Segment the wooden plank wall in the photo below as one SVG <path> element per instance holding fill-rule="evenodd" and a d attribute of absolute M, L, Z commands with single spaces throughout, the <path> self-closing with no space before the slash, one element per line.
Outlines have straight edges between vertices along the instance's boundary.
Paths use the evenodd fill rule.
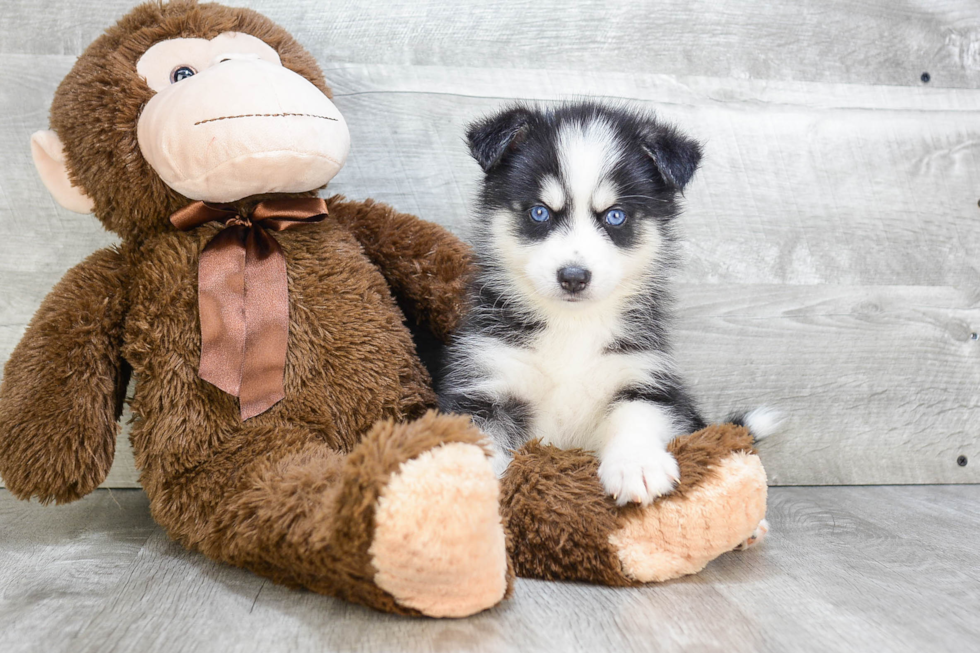
<path fill-rule="evenodd" d="M 555 101 L 586 96 L 641 104 L 676 122 L 706 143 L 706 163 L 687 193 L 685 264 L 679 275 L 678 357 L 708 415 L 718 419 L 734 408 L 769 404 L 789 413 L 789 432 L 761 446 L 774 485 L 980 482 L 980 86 L 980 9 L 975 0 L 745 0 L 723 3 L 700 0 L 653 0 L 611 4 L 581 0 L 484 0 L 465 3 L 406 0 L 256 0 L 247 3 L 288 27 L 320 60 L 352 131 L 352 156 L 330 189 L 357 198 L 372 196 L 464 233 L 479 168 L 467 156 L 461 135 L 467 122 L 511 100 Z M 47 126 L 46 112 L 55 87 L 85 46 L 132 5 L 128 0 L 4 0 L 0 15 L 0 361 L 5 360 L 46 291 L 71 265 L 112 240 L 93 218 L 63 212 L 47 195 L 30 164 L 29 134 Z M 108 484 L 119 488 L 137 482 L 128 448 L 123 443 Z"/>

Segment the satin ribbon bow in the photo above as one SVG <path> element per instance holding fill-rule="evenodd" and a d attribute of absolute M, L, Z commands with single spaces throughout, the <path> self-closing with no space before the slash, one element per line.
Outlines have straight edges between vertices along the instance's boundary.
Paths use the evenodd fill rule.
<path fill-rule="evenodd" d="M 279 244 L 269 231 L 282 231 L 299 225 L 322 221 L 328 214 L 326 202 L 318 197 L 268 200 L 258 203 L 249 215 L 243 215 L 231 206 L 195 202 L 175 212 L 170 218 L 175 227 L 186 232 L 213 220 L 226 225 L 205 247 L 199 259 L 198 284 L 202 347 L 199 374 L 202 379 L 239 398 L 241 419 L 246 420 L 266 411 L 285 396 L 283 383 L 287 348 L 289 313 L 286 261 Z"/>

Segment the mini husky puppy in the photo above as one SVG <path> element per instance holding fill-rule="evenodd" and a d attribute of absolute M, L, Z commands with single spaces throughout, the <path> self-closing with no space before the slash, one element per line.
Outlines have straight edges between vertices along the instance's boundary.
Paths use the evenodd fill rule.
<path fill-rule="evenodd" d="M 680 211 L 678 197 L 698 168 L 702 153 L 698 143 L 643 112 L 588 102 L 544 110 L 518 105 L 469 126 L 467 137 L 470 151 L 485 173 L 472 239 L 477 266 L 470 313 L 447 350 L 439 401 L 444 411 L 468 413 L 493 442 L 495 470 L 502 474 L 513 451 L 532 438 L 563 448 L 579 447 L 596 452 L 600 460 L 599 477 L 606 491 L 621 505 L 631 502 L 646 504 L 671 490 L 679 478 L 678 464 L 666 448 L 672 438 L 706 426 L 675 370 L 668 349 L 667 324 L 669 309 L 668 276 L 677 259 L 676 237 L 671 224 Z"/>

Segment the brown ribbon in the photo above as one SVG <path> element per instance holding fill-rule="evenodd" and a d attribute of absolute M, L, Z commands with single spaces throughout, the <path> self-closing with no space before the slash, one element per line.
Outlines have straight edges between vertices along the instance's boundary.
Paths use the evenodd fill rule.
<path fill-rule="evenodd" d="M 279 244 L 269 231 L 281 231 L 303 224 L 322 221 L 328 214 L 326 202 L 319 198 L 296 198 L 263 201 L 256 205 L 250 215 L 242 215 L 232 206 L 195 202 L 175 212 L 170 219 L 178 229 L 187 231 L 209 222 L 218 221 L 226 226 L 206 246 L 200 256 L 198 286 L 202 344 L 199 377 L 230 394 L 239 397 L 241 419 L 246 420 L 267 410 L 285 397 L 283 382 L 287 348 L 289 313 L 286 261 Z"/>

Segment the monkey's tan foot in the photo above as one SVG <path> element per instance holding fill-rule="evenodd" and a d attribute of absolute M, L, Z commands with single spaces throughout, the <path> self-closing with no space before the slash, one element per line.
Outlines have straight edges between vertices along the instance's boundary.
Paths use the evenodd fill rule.
<path fill-rule="evenodd" d="M 433 617 L 464 617 L 493 606 L 504 598 L 510 584 L 504 532 L 499 511 L 499 485 L 483 447 L 468 442 L 450 441 L 427 450 L 399 465 L 380 494 L 375 511 L 374 537 L 368 552 L 376 572 L 374 582 L 403 606 Z M 452 425 L 473 429 L 456 417 L 428 416 L 419 421 L 444 420 L 439 426 Z M 407 433 L 419 424 L 401 425 Z"/>
<path fill-rule="evenodd" d="M 646 508 L 634 510 L 626 516 L 623 525 L 609 537 L 627 577 L 640 582 L 662 581 L 697 572 L 716 557 L 739 546 L 755 537 L 764 520 L 766 504 L 766 476 L 758 457 L 745 452 L 732 452 L 718 463 L 712 476 L 700 485 L 677 497 L 668 497 Z"/>

